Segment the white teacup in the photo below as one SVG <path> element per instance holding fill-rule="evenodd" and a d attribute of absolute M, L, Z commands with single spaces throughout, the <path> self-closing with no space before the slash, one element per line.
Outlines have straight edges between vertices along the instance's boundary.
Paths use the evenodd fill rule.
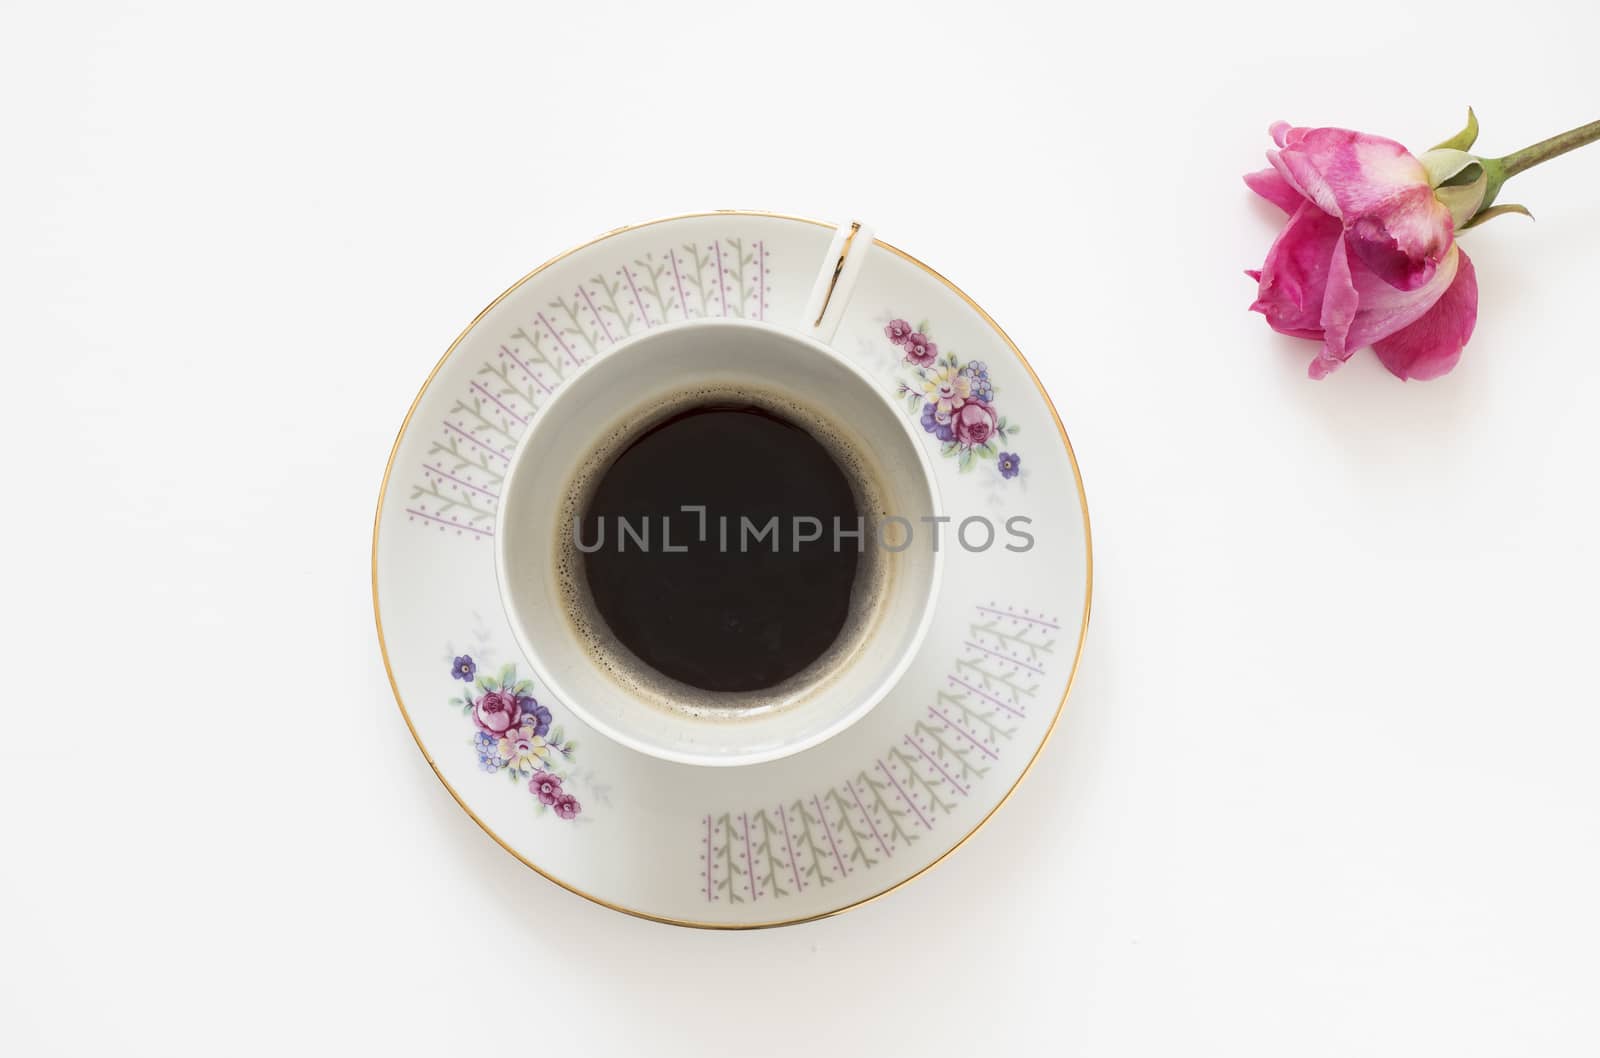
<path fill-rule="evenodd" d="M 753 711 L 673 709 L 607 669 L 573 617 L 557 571 L 572 529 L 562 503 L 585 458 L 637 413 L 691 389 L 753 390 L 812 409 L 826 393 L 826 415 L 872 479 L 886 512 L 912 524 L 943 513 L 926 447 L 907 418 L 871 378 L 824 342 L 837 323 L 871 241 L 854 225 L 836 240 L 822 266 L 811 305 L 795 329 L 745 319 L 700 319 L 665 325 L 623 341 L 573 375 L 537 415 L 516 448 L 501 494 L 495 538 L 500 595 L 520 647 L 539 677 L 565 706 L 596 729 L 624 745 L 662 759 L 697 765 L 741 765 L 773 760 L 818 745 L 868 713 L 902 678 L 929 628 L 942 568 L 942 554 L 920 542 L 907 546 L 896 525 L 868 516 L 864 547 L 876 547 L 880 576 L 869 615 L 847 651 L 813 679 L 784 685 L 781 698 Z"/>

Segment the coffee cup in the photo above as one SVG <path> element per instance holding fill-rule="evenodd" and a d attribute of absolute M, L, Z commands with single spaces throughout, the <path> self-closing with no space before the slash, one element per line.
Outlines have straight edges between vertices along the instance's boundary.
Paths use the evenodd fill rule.
<path fill-rule="evenodd" d="M 641 753 L 689 765 L 732 766 L 775 760 L 817 746 L 865 716 L 901 680 L 928 631 L 944 559 L 915 529 L 943 516 L 941 501 L 925 444 L 899 406 L 858 366 L 829 343 L 872 246 L 870 234 L 858 224 L 842 227 L 821 263 L 807 308 L 789 325 L 729 318 L 689 319 L 627 337 L 569 378 L 532 420 L 512 455 L 496 519 L 496 567 L 502 604 L 522 652 L 554 697 L 597 731 Z M 807 497 L 845 495 L 826 487 L 830 468 L 847 486 L 851 518 L 811 516 Z M 645 507 L 634 520 L 594 513 L 625 511 L 635 499 Z"/>

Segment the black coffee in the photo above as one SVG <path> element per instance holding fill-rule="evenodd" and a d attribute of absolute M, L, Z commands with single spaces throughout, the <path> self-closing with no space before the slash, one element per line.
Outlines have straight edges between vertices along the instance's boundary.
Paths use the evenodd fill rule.
<path fill-rule="evenodd" d="M 775 688 L 823 660 L 862 614 L 859 574 L 874 561 L 846 534 L 861 524 L 862 484 L 859 469 L 841 465 L 838 450 L 780 411 L 734 398 L 701 401 L 674 410 L 616 449 L 587 486 L 575 541 L 589 604 L 611 639 L 653 672 L 700 691 L 735 694 Z"/>

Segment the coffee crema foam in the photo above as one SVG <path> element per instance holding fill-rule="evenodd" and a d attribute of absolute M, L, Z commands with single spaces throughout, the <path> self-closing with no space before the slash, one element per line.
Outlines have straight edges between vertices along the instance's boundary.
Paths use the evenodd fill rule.
<path fill-rule="evenodd" d="M 876 468 L 862 454 L 848 432 L 821 413 L 788 396 L 746 384 L 709 384 L 679 390 L 624 414 L 582 457 L 559 502 L 554 565 L 556 586 L 568 624 L 591 661 L 633 695 L 657 707 L 692 718 L 734 721 L 796 707 L 830 684 L 859 657 L 875 629 L 898 564 L 899 553 L 875 545 L 878 521 L 890 514 Z M 847 618 L 830 647 L 799 672 L 770 687 L 748 691 L 713 691 L 691 686 L 651 668 L 616 637 L 598 612 L 588 587 L 584 553 L 578 549 L 573 527 L 587 509 L 597 487 L 615 460 L 637 440 L 667 420 L 704 405 L 735 404 L 753 407 L 804 430 L 823 447 L 847 479 L 863 531 Z M 719 517 L 727 517 L 729 547 L 739 540 L 739 512 L 706 511 L 706 539 L 690 541 L 692 546 L 717 546 Z M 832 545 L 833 526 L 825 526 L 817 545 Z"/>

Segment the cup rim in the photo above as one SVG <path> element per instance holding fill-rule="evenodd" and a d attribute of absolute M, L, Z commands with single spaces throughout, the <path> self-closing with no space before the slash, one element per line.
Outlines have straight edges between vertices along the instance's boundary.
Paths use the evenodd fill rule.
<path fill-rule="evenodd" d="M 550 418 L 543 412 L 564 396 L 574 394 L 582 383 L 614 358 L 635 355 L 637 348 L 692 329 L 748 329 L 789 341 L 827 359 L 854 376 L 906 436 L 936 517 L 944 515 L 944 503 L 932 460 L 903 415 L 863 368 L 827 343 L 777 323 L 740 318 L 710 317 L 670 322 L 621 340 L 603 355 L 584 364 L 568 378 L 522 434 L 512 452 L 504 491 L 495 516 L 494 558 L 497 593 L 519 651 L 547 690 L 586 724 L 612 741 L 651 757 L 690 766 L 731 767 L 768 763 L 790 757 L 827 742 L 862 720 L 903 680 L 931 630 L 944 577 L 945 559 L 942 549 L 933 549 L 931 571 L 924 581 L 924 600 L 914 630 L 896 659 L 854 706 L 820 728 L 777 748 L 700 756 L 645 740 L 599 717 L 550 672 L 512 601 L 512 591 L 506 571 L 511 538 L 507 524 L 513 504 L 506 501 L 525 457 L 537 444 Z"/>

